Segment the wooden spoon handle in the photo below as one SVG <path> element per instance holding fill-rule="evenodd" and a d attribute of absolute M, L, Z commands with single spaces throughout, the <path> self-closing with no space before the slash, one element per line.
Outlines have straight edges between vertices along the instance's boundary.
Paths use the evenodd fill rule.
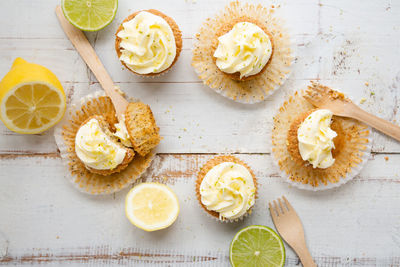
<path fill-rule="evenodd" d="M 94 74 L 97 79 L 107 94 L 111 99 L 115 108 L 118 118 L 121 119 L 121 115 L 124 114 L 128 104 L 128 101 L 124 98 L 115 90 L 113 81 L 109 75 L 101 62 L 92 46 L 91 46 L 83 32 L 72 25 L 68 21 L 64 16 L 63 12 L 60 6 L 57 6 L 55 11 L 61 25 L 64 31 L 82 58 Z"/>
<path fill-rule="evenodd" d="M 377 130 L 382 132 L 398 141 L 400 141 L 400 126 L 394 124 L 390 122 L 373 115 L 365 111 L 358 107 L 353 110 L 353 112 L 352 117 L 361 121 L 369 125 Z"/>

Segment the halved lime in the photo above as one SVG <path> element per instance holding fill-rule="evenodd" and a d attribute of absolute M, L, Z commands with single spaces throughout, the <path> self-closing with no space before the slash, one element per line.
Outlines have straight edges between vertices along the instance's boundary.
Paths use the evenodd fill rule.
<path fill-rule="evenodd" d="M 118 0 L 62 0 L 62 7 L 64 15 L 71 24 L 80 29 L 86 31 L 96 31 L 101 29 L 107 26 L 114 18 L 117 10 L 118 4 Z"/>
<path fill-rule="evenodd" d="M 242 229 L 236 234 L 231 243 L 230 248 L 230 262 L 233 267 L 271 267 L 284 266 L 285 260 L 285 249 L 282 240 L 275 231 L 268 227 L 259 225 L 253 225 Z"/>

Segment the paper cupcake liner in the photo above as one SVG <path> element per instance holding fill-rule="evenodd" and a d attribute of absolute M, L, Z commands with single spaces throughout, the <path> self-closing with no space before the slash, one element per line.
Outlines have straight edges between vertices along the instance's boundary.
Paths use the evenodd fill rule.
<path fill-rule="evenodd" d="M 138 180 L 150 165 L 155 155 L 153 151 L 144 157 L 136 154 L 130 164 L 123 171 L 106 176 L 95 174 L 90 172 L 79 159 L 76 155 L 75 150 L 75 135 L 81 124 L 89 117 L 95 115 L 101 115 L 113 126 L 117 121 L 114 108 L 110 99 L 104 95 L 104 92 L 96 92 L 80 99 L 78 103 L 73 103 L 68 110 L 61 123 L 58 124 L 54 132 L 56 143 L 59 149 L 63 164 L 67 167 L 71 175 L 66 175 L 66 177 L 79 191 L 93 195 L 110 194 L 121 190 Z"/>
<path fill-rule="evenodd" d="M 225 219 L 221 220 L 218 212 L 213 211 L 209 210 L 203 205 L 201 201 L 200 188 L 201 183 L 205 176 L 208 172 L 210 170 L 215 166 L 222 163 L 227 162 L 233 162 L 244 166 L 248 169 L 252 176 L 255 188 L 255 202 L 258 197 L 258 185 L 257 180 L 251 168 L 245 163 L 239 159 L 233 156 L 229 155 L 221 155 L 213 158 L 206 162 L 202 167 L 199 173 L 198 172 L 198 177 L 196 181 L 196 186 L 195 190 L 198 201 L 199 204 L 209 217 L 214 219 L 220 222 L 237 222 L 242 220 L 250 214 L 252 213 L 252 209 L 255 204 L 244 214 L 240 217 L 235 219 Z"/>
<path fill-rule="evenodd" d="M 342 139 L 341 151 L 335 159 L 335 163 L 330 167 L 326 169 L 314 169 L 299 157 L 302 160 L 294 159 L 288 150 L 288 132 L 292 122 L 297 119 L 299 115 L 309 112 L 316 108 L 303 98 L 304 92 L 300 91 L 289 97 L 280 108 L 274 118 L 274 126 L 272 132 L 272 154 L 273 160 L 279 171 L 280 176 L 284 178 L 288 183 L 297 188 L 314 191 L 326 190 L 337 187 L 344 184 L 356 176 L 360 171 L 367 161 L 370 155 L 372 141 L 369 127 L 362 123 L 352 119 L 334 116 L 334 118 L 343 128 L 342 132 L 346 135 Z"/>
<path fill-rule="evenodd" d="M 207 85 L 222 95 L 235 101 L 248 104 L 252 104 L 260 102 L 264 100 L 282 85 L 284 81 L 288 78 L 294 58 L 293 53 L 293 44 L 291 43 L 288 31 L 284 28 L 284 24 L 283 20 L 273 15 L 275 10 L 264 7 L 261 5 L 241 4 L 237 1 L 230 3 L 227 7 L 214 18 L 205 21 L 196 36 L 196 40 L 193 51 L 192 65 L 200 78 Z M 270 61 L 264 71 L 252 79 L 241 81 L 235 81 L 218 69 L 213 58 L 215 47 L 214 43 L 218 36 L 219 29 L 232 21 L 237 20 L 245 21 L 247 17 L 266 28 L 272 36 L 274 48 Z"/>
<path fill-rule="evenodd" d="M 172 18 L 157 10 L 153 9 L 143 10 L 135 12 L 124 19 L 118 28 L 115 34 L 116 39 L 115 40 L 115 49 L 119 60 L 121 54 L 120 49 L 120 45 L 121 39 L 117 36 L 118 32 L 122 30 L 123 27 L 122 24 L 128 21 L 133 19 L 138 13 L 142 11 L 146 11 L 158 16 L 162 17 L 168 23 L 171 28 L 174 35 L 176 46 L 176 55 L 174 60 L 168 68 L 158 73 L 141 74 L 137 73 L 129 68 L 125 63 L 120 60 L 121 64 L 128 70 L 132 73 L 138 76 L 142 77 L 153 78 L 162 76 L 169 72 L 173 67 L 177 61 L 180 55 L 182 48 L 182 35 L 178 25 L 176 23 Z"/>

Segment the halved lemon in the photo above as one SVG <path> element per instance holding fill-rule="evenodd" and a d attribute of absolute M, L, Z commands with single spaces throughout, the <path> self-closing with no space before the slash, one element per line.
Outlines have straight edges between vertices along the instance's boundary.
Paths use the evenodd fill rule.
<path fill-rule="evenodd" d="M 34 134 L 43 132 L 58 123 L 64 115 L 66 107 L 66 97 L 62 85 L 55 75 L 49 70 L 43 66 L 25 61 L 21 58 L 17 58 L 14 62 L 11 69 L 5 76 L 0 83 L 0 118 L 6 126 L 6 127 L 15 132 L 23 134 Z"/>
<path fill-rule="evenodd" d="M 179 202 L 174 192 L 166 185 L 158 183 L 142 183 L 131 189 L 126 197 L 125 212 L 127 217 L 132 224 L 146 231 L 153 231 L 166 228 L 172 224 L 176 219 L 179 213 Z"/>

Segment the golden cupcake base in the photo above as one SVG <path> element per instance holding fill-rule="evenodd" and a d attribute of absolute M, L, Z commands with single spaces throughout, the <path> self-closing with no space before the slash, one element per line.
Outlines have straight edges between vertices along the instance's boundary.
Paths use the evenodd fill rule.
<path fill-rule="evenodd" d="M 215 211 L 209 210 L 205 207 L 201 201 L 200 186 L 202 181 L 207 173 L 215 166 L 222 163 L 227 162 L 231 162 L 236 163 L 242 165 L 248 169 L 253 178 L 255 189 L 255 202 L 258 197 L 258 187 L 257 180 L 251 168 L 245 163 L 239 159 L 233 156 L 227 155 L 220 155 L 222 156 L 217 156 L 211 159 L 204 164 L 198 174 L 198 177 L 196 181 L 196 186 L 195 190 L 199 205 L 207 212 L 207 214 L 211 217 L 221 222 L 236 222 L 242 220 L 250 214 L 254 205 L 242 216 L 238 218 L 231 220 L 224 218 L 220 219 L 219 213 Z"/>
<path fill-rule="evenodd" d="M 123 21 L 118 28 L 115 34 L 116 39 L 115 40 L 115 49 L 119 60 L 122 53 L 121 52 L 120 44 L 122 40 L 121 38 L 117 36 L 119 32 L 123 29 L 123 23 L 132 20 L 136 15 L 142 11 L 146 11 L 153 14 L 163 18 L 168 24 L 171 28 L 174 35 L 176 48 L 176 54 L 174 60 L 168 68 L 160 72 L 156 73 L 141 74 L 137 73 L 128 67 L 125 63 L 120 60 L 121 64 L 133 73 L 139 76 L 150 77 L 155 77 L 160 76 L 167 73 L 174 65 L 178 59 L 182 49 L 182 34 L 178 26 L 174 20 L 170 17 L 159 11 L 154 9 L 150 9 L 148 10 L 144 10 L 138 11 L 130 15 L 125 19 Z"/>
<path fill-rule="evenodd" d="M 137 181 L 150 165 L 155 155 L 152 151 L 144 157 L 136 154 L 127 167 L 119 172 L 106 176 L 101 175 L 90 172 L 79 159 L 76 155 L 75 150 L 75 136 L 81 124 L 91 116 L 102 115 L 107 122 L 112 126 L 117 122 L 115 111 L 110 99 L 102 93 L 98 93 L 87 96 L 81 100 L 82 104 L 72 104 L 63 120 L 55 129 L 55 138 L 63 162 L 68 168 L 70 174 L 65 177 L 70 180 L 76 188 L 82 192 L 94 195 L 109 194 L 119 191 Z"/>
<path fill-rule="evenodd" d="M 272 133 L 272 150 L 273 160 L 277 165 L 280 171 L 280 175 L 293 186 L 303 189 L 316 191 L 333 188 L 341 185 L 352 179 L 358 173 L 369 158 L 371 146 L 370 133 L 369 127 L 358 121 L 343 117 L 333 116 L 331 128 L 336 131 L 338 135 L 334 140 L 335 148 L 332 152 L 336 162 L 330 167 L 326 169 L 315 169 L 307 162 L 302 159 L 298 151 L 297 130 L 303 119 L 316 108 L 303 98 L 304 92 L 300 91 L 291 96 L 283 104 L 274 118 L 274 123 Z"/>
<path fill-rule="evenodd" d="M 136 153 L 144 156 L 151 152 L 152 149 L 156 147 L 159 143 L 161 139 L 159 132 L 159 128 L 156 124 L 151 108 L 147 105 L 141 102 L 130 102 L 126 110 L 125 115 L 125 121 L 126 127 L 130 137 L 130 140 L 134 149 Z"/>
<path fill-rule="evenodd" d="M 240 72 L 231 73 L 226 73 L 222 71 L 221 72 L 228 77 L 234 80 L 239 81 L 247 81 L 255 78 L 263 74 L 266 69 L 271 61 L 274 50 L 274 46 L 273 37 L 266 27 L 265 23 L 258 22 L 258 21 L 250 17 L 240 17 L 238 18 L 233 19 L 227 24 L 226 24 L 216 32 L 216 39 L 212 40 L 213 44 L 212 45 L 214 51 L 217 49 L 218 45 L 218 38 L 227 33 L 235 26 L 235 24 L 242 22 L 249 22 L 256 25 L 264 31 L 269 37 L 271 41 L 272 49 L 271 57 L 269 59 L 266 65 L 262 68 L 260 72 L 256 74 L 240 78 Z M 217 58 L 213 57 L 213 60 L 216 65 L 216 59 Z"/>
<path fill-rule="evenodd" d="M 237 1 L 233 1 L 226 8 L 215 17 L 207 19 L 203 24 L 198 34 L 196 34 L 196 41 L 193 51 L 192 65 L 195 69 L 200 79 L 211 88 L 222 95 L 235 101 L 250 104 L 259 102 L 264 100 L 282 85 L 290 73 L 290 67 L 294 58 L 288 31 L 283 26 L 283 21 L 274 15 L 276 9 L 263 7 L 262 5 L 242 4 Z M 256 24 L 270 33 L 271 40 L 273 43 L 273 52 L 270 60 L 264 70 L 250 79 L 239 81 L 219 70 L 215 63 L 213 55 L 215 51 L 218 37 L 221 35 L 221 30 L 232 24 L 235 21 L 248 21 Z"/>

